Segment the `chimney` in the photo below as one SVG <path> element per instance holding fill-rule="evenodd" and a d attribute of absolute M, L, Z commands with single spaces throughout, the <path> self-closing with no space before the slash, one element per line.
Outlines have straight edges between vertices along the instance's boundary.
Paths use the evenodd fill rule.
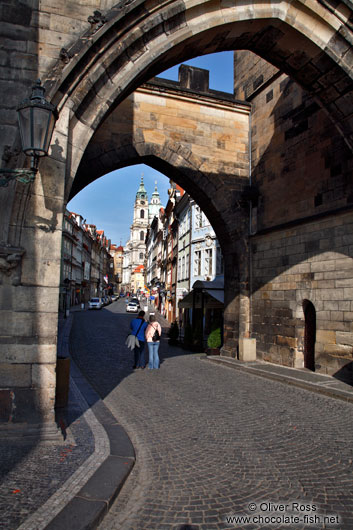
<path fill-rule="evenodd" d="M 183 64 L 179 68 L 179 82 L 181 87 L 190 89 L 196 91 L 204 92 L 208 92 L 209 88 L 209 71 L 207 70 Z"/>

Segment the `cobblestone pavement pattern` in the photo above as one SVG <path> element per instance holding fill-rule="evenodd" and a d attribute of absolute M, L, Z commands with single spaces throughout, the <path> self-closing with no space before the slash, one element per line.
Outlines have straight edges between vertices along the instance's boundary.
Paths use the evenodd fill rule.
<path fill-rule="evenodd" d="M 70 434 L 67 438 L 53 442 L 40 442 L 35 437 L 29 440 L 13 441 L 4 438 L 0 440 L 0 530 L 15 530 L 22 524 L 26 525 L 26 520 L 70 479 L 74 471 L 87 462 L 87 458 L 94 452 L 94 441 L 91 430 L 83 415 L 83 410 L 79 407 L 77 399 L 73 395 L 74 390 L 70 389 L 69 399 L 71 403 L 66 412 L 58 412 L 57 421 L 61 426 L 70 425 Z"/>
<path fill-rule="evenodd" d="M 128 432 L 137 453 L 137 462 L 121 493 L 100 527 L 101 530 L 181 530 L 243 528 L 255 529 L 274 528 L 338 528 L 342 530 L 353 528 L 353 505 L 352 458 L 353 418 L 351 405 L 300 389 L 246 374 L 201 360 L 199 356 L 168 345 L 165 340 L 161 346 L 163 362 L 159 371 L 140 370 L 133 372 L 131 355 L 124 345 L 130 315 L 124 315 L 123 300 L 99 312 L 87 312 L 75 315 L 72 344 L 74 358 L 111 410 Z M 228 524 L 226 517 L 232 514 L 280 517 L 283 513 L 264 509 L 269 502 L 288 504 L 295 502 L 316 507 L 316 512 L 294 512 L 302 521 L 295 524 L 270 523 Z M 317 520 L 312 526 L 304 519 L 304 514 L 319 517 L 338 516 L 325 525 Z M 257 505 L 253 513 L 249 508 L 251 501 Z"/>

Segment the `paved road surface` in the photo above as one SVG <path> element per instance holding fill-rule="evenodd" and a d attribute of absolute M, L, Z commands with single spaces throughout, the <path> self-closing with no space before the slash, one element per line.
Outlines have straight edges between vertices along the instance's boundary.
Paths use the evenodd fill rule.
<path fill-rule="evenodd" d="M 137 458 L 136 465 L 110 512 L 101 525 L 99 530 L 206 530 L 236 528 L 253 529 L 280 529 L 335 528 L 340 530 L 353 529 L 353 411 L 351 405 L 279 383 L 252 376 L 201 360 L 199 356 L 168 345 L 165 340 L 161 346 L 163 362 L 159 371 L 132 370 L 132 358 L 124 343 L 131 315 L 125 314 L 125 302 L 121 300 L 100 311 L 76 313 L 72 334 L 72 351 L 74 358 L 114 415 L 125 427 L 135 447 Z M 250 516 L 250 522 L 229 523 L 226 518 L 232 515 Z"/>

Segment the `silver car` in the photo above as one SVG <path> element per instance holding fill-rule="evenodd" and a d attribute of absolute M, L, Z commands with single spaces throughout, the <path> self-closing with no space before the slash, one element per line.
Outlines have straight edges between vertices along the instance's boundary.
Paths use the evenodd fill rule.
<path fill-rule="evenodd" d="M 103 303 L 101 298 L 91 298 L 91 299 L 88 303 L 88 308 L 91 309 L 100 309 L 103 307 Z"/>

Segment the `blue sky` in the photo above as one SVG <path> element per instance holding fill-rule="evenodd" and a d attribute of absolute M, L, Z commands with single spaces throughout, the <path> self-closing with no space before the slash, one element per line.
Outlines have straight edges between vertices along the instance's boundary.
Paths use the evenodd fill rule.
<path fill-rule="evenodd" d="M 95 224 L 99 230 L 104 230 L 105 234 L 113 243 L 125 245 L 129 237 L 133 214 L 133 206 L 142 173 L 144 177 L 145 186 L 150 199 L 156 181 L 163 205 L 166 205 L 168 198 L 167 191 L 170 186 L 169 181 L 164 175 L 144 164 L 140 164 L 121 169 L 110 173 L 91 183 L 68 203 L 68 210 L 80 214 L 90 224 Z M 226 92 L 233 93 L 233 52 L 223 52 L 207 55 L 186 61 L 186 64 L 210 70 L 210 88 Z M 178 64 L 159 75 L 162 77 L 173 80 L 178 80 Z"/>

